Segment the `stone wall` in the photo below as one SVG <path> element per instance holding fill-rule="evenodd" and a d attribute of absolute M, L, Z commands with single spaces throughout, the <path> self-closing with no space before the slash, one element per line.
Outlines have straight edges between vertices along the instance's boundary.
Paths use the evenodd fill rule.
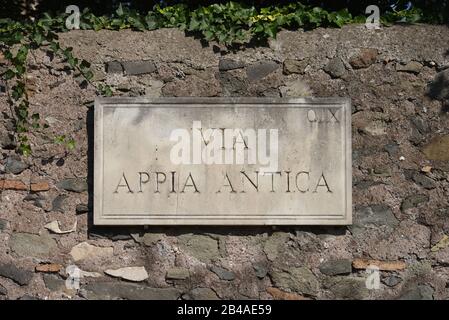
<path fill-rule="evenodd" d="M 63 46 L 73 46 L 75 55 L 93 63 L 94 81 L 111 84 L 115 95 L 134 96 L 342 96 L 351 98 L 353 106 L 353 194 L 354 224 L 348 227 L 122 227 L 100 228 L 92 225 L 92 105 L 96 93 L 91 85 L 79 81 L 59 58 L 50 56 L 45 50 L 35 51 L 30 57 L 27 83 L 32 111 L 38 111 L 49 128 L 35 130 L 32 137 L 33 153 L 30 158 L 15 154 L 10 110 L 5 94 L 0 94 L 0 173 L 0 299 L 164 298 L 169 299 L 233 298 L 246 299 L 383 299 L 390 298 L 449 299 L 449 291 L 449 107 L 449 29 L 444 26 L 397 26 L 373 32 L 357 25 L 336 29 L 318 29 L 313 31 L 284 32 L 264 46 L 248 46 L 240 50 L 202 42 L 177 30 L 167 29 L 148 32 L 116 31 L 74 31 L 60 35 Z M 381 284 L 378 290 L 368 290 L 365 284 L 367 259 L 375 259 L 381 270 Z M 65 288 L 66 268 L 74 264 L 82 270 L 80 290 Z M 52 141 L 57 134 L 76 140 L 74 151 Z M 145 267 L 114 271 L 126 267 Z"/>

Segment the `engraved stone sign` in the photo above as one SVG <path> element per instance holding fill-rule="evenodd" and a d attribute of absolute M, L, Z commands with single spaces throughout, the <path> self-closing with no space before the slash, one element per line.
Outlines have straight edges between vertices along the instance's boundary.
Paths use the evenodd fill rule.
<path fill-rule="evenodd" d="M 290 98 L 160 98 L 156 99 L 138 98 L 98 98 L 95 103 L 94 156 L 94 224 L 101 225 L 340 225 L 350 224 L 352 219 L 351 176 L 351 109 L 349 100 L 341 98 Z"/>

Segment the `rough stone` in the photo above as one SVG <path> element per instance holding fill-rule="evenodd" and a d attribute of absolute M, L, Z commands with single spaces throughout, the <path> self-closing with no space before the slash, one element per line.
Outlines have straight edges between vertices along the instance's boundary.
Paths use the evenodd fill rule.
<path fill-rule="evenodd" d="M 379 268 L 379 270 L 387 271 L 391 271 L 402 270 L 406 268 L 406 266 L 405 262 L 399 261 L 383 261 L 371 259 L 367 259 L 357 258 L 352 261 L 352 266 L 356 269 L 367 269 L 370 265 L 374 265 Z"/>
<path fill-rule="evenodd" d="M 71 191 L 79 193 L 86 191 L 87 191 L 88 187 L 86 180 L 83 178 L 69 178 L 61 181 L 57 184 L 57 187 L 64 190 Z"/>
<path fill-rule="evenodd" d="M 405 291 L 399 298 L 399 300 L 433 300 L 434 289 L 431 287 L 427 285 L 413 285 L 413 286 Z"/>
<path fill-rule="evenodd" d="M 105 258 L 113 256 L 113 247 L 100 247 L 94 246 L 86 242 L 83 242 L 73 247 L 70 253 L 74 261 L 79 261 L 98 257 L 99 258 Z"/>
<path fill-rule="evenodd" d="M 325 262 L 321 264 L 319 268 L 321 273 L 325 274 L 326 275 L 332 276 L 336 275 L 349 274 L 352 272 L 352 262 L 348 259 L 338 259 L 334 260 L 330 260 Z"/>
<path fill-rule="evenodd" d="M 123 72 L 123 68 L 122 64 L 118 61 L 108 61 L 110 62 L 106 62 L 105 66 L 107 74 L 108 73 L 121 73 Z"/>
<path fill-rule="evenodd" d="M 264 264 L 259 263 L 255 263 L 254 265 L 253 263 L 253 267 L 255 271 L 256 276 L 260 279 L 263 279 L 268 273 L 268 269 L 266 265 Z"/>
<path fill-rule="evenodd" d="M 266 240 L 264 246 L 263 250 L 267 256 L 268 260 L 273 261 L 276 259 L 282 246 L 287 242 L 290 237 L 291 236 L 287 233 L 279 232 L 275 232 Z"/>
<path fill-rule="evenodd" d="M 247 67 L 247 76 L 250 81 L 256 81 L 261 79 L 265 77 L 279 68 L 279 64 L 275 62 L 271 61 L 262 61 L 251 65 Z"/>
<path fill-rule="evenodd" d="M 283 97 L 306 97 L 314 95 L 311 89 L 307 83 L 300 79 L 294 79 L 296 80 L 288 81 L 285 86 L 280 87 L 281 95 Z"/>
<path fill-rule="evenodd" d="M 52 211 L 59 212 L 64 212 L 64 205 L 66 201 L 68 198 L 68 196 L 63 194 L 59 194 L 61 195 L 56 196 L 54 200 L 52 202 Z"/>
<path fill-rule="evenodd" d="M 8 293 L 7 289 L 5 287 L 0 284 L 0 295 L 7 295 Z"/>
<path fill-rule="evenodd" d="M 445 99 L 449 99 L 449 68 L 447 69 L 442 71 L 437 74 L 436 75 L 434 79 L 429 85 L 427 90 L 427 94 L 431 97 L 435 99 L 443 100 Z"/>
<path fill-rule="evenodd" d="M 178 242 L 181 249 L 201 261 L 205 263 L 209 263 L 219 257 L 219 253 L 218 244 L 216 240 L 210 237 L 202 235 L 198 235 L 186 234 L 178 237 Z"/>
<path fill-rule="evenodd" d="M 288 75 L 291 74 L 304 74 L 307 64 L 305 61 L 301 61 L 292 59 L 286 59 L 283 64 L 283 72 Z"/>
<path fill-rule="evenodd" d="M 90 210 L 89 209 L 87 204 L 77 204 L 76 207 L 75 212 L 76 210 L 76 214 L 81 214 L 86 213 Z"/>
<path fill-rule="evenodd" d="M 124 71 L 126 75 L 138 75 L 152 73 L 156 71 L 157 69 L 155 64 L 151 61 L 125 61 L 121 63 L 123 67 Z"/>
<path fill-rule="evenodd" d="M 377 49 L 367 48 L 365 48 L 361 50 L 359 54 L 352 57 L 349 61 L 349 62 L 354 69 L 357 69 L 366 68 L 373 64 L 377 59 L 378 53 Z"/>
<path fill-rule="evenodd" d="M 137 282 L 140 282 L 145 280 L 149 277 L 147 272 L 144 267 L 123 267 L 125 268 L 115 269 L 117 270 L 109 269 L 104 271 L 106 274 L 115 277 L 121 278 L 125 280 Z"/>
<path fill-rule="evenodd" d="M 0 232 L 4 231 L 6 228 L 8 224 L 8 221 L 4 219 L 1 219 L 0 217 Z"/>
<path fill-rule="evenodd" d="M 164 238 L 164 234 L 160 233 L 145 233 L 142 238 L 142 242 L 147 246 L 152 246 Z"/>
<path fill-rule="evenodd" d="M 346 69 L 344 64 L 341 58 L 337 57 L 332 59 L 331 59 L 324 69 L 324 71 L 328 73 L 332 78 L 339 78 L 343 76 L 346 72 Z"/>
<path fill-rule="evenodd" d="M 412 61 L 408 63 L 404 65 L 405 64 L 396 64 L 396 71 L 401 72 L 406 72 L 410 73 L 419 74 L 421 71 L 423 67 L 424 66 L 420 63 L 416 61 Z"/>
<path fill-rule="evenodd" d="M 273 270 L 270 274 L 273 282 L 275 286 L 283 290 L 292 291 L 310 296 L 316 295 L 319 289 L 319 283 L 317 279 L 313 273 L 308 269 L 304 267 L 293 267 L 283 270 Z"/>
<path fill-rule="evenodd" d="M 394 275 L 390 275 L 382 279 L 382 282 L 386 285 L 390 287 L 394 287 L 403 281 L 402 280 L 400 277 Z"/>
<path fill-rule="evenodd" d="M 187 293 L 182 296 L 183 299 L 188 300 L 219 300 L 219 299 L 217 295 L 212 289 L 208 288 L 194 288 Z"/>
<path fill-rule="evenodd" d="M 0 263 L 0 276 L 13 280 L 13 281 L 22 286 L 24 285 L 28 285 L 33 277 L 33 273 L 30 271 L 17 268 L 14 264 L 10 263 Z"/>
<path fill-rule="evenodd" d="M 436 186 L 436 184 L 434 180 L 430 178 L 423 174 L 417 173 L 416 172 L 413 176 L 413 181 L 419 185 L 420 185 L 426 189 L 434 189 Z"/>
<path fill-rule="evenodd" d="M 449 159 L 449 135 L 444 135 L 446 136 L 441 136 L 434 139 L 427 145 L 424 147 L 423 151 L 426 157 L 430 160 L 448 161 Z"/>
<path fill-rule="evenodd" d="M 354 218 L 353 225 L 350 229 L 358 233 L 357 229 L 364 228 L 367 226 L 373 226 L 378 227 L 384 225 L 392 227 L 396 227 L 399 223 L 399 222 L 391 210 L 391 208 L 383 204 L 373 204 L 373 205 L 361 207 L 356 207 Z"/>
<path fill-rule="evenodd" d="M 13 135 L 10 133 L 6 131 L 0 130 L 0 148 L 5 149 L 15 149 L 16 147 L 16 143 Z"/>
<path fill-rule="evenodd" d="M 88 299 L 108 300 L 113 299 L 140 300 L 177 300 L 181 294 L 181 290 L 174 288 L 155 288 L 137 284 L 130 283 L 114 282 L 96 282 L 90 283 L 85 286 L 86 294 Z"/>
<path fill-rule="evenodd" d="M 56 273 L 60 271 L 62 268 L 62 266 L 63 265 L 51 263 L 53 264 L 41 264 L 36 266 L 35 269 L 36 272 L 52 273 Z"/>
<path fill-rule="evenodd" d="M 234 272 L 233 272 L 217 266 L 212 266 L 211 269 L 211 271 L 215 273 L 221 280 L 224 280 L 231 281 L 235 279 L 235 276 Z"/>
<path fill-rule="evenodd" d="M 28 189 L 27 187 L 22 181 L 18 180 L 0 180 L 0 190 L 10 190 L 21 191 L 25 191 Z"/>
<path fill-rule="evenodd" d="M 6 159 L 5 168 L 6 173 L 19 174 L 29 167 L 28 166 L 28 165 L 20 160 L 20 158 L 16 157 L 9 157 Z"/>
<path fill-rule="evenodd" d="M 190 274 L 188 269 L 180 267 L 174 267 L 176 268 L 171 268 L 167 270 L 166 277 L 167 280 L 184 280 L 188 278 L 189 278 Z"/>
<path fill-rule="evenodd" d="M 30 193 L 24 197 L 23 201 L 28 201 L 32 203 L 36 206 L 42 208 L 44 207 L 45 202 L 45 198 L 39 194 L 35 193 Z"/>
<path fill-rule="evenodd" d="M 222 71 L 226 71 L 244 68 L 245 66 L 245 64 L 243 62 L 225 58 L 219 60 L 219 70 Z"/>
<path fill-rule="evenodd" d="M 267 287 L 267 292 L 272 296 L 274 300 L 309 300 L 303 296 L 293 293 L 283 291 L 273 287 L 269 287 L 268 289 Z"/>
<path fill-rule="evenodd" d="M 47 234 L 38 235 L 26 233 L 13 233 L 10 239 L 9 243 L 10 249 L 20 256 L 25 257 L 32 257 L 44 259 L 49 257 L 53 253 L 57 250 L 57 245 L 54 239 Z"/>
<path fill-rule="evenodd" d="M 416 207 L 421 204 L 429 201 L 429 197 L 427 195 L 423 194 L 413 194 L 415 195 L 411 195 L 404 199 L 401 205 L 401 210 L 404 211 L 408 209 Z"/>
<path fill-rule="evenodd" d="M 50 188 L 50 186 L 48 182 L 39 182 L 35 183 L 32 183 L 30 186 L 30 191 L 35 192 L 39 192 L 48 191 Z"/>
<path fill-rule="evenodd" d="M 336 299 L 366 299 L 369 295 L 369 291 L 366 287 L 365 278 L 351 277 L 344 277 L 340 276 L 338 277 L 333 277 L 328 279 L 325 285 L 332 293 Z"/>
<path fill-rule="evenodd" d="M 61 279 L 59 276 L 51 274 L 44 274 L 43 276 L 43 280 L 47 288 L 52 291 L 61 291 L 65 289 L 65 280 Z"/>

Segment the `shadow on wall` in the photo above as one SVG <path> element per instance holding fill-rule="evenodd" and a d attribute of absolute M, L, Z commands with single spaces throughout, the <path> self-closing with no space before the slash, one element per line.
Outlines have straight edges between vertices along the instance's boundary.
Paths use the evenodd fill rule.
<path fill-rule="evenodd" d="M 177 236 L 190 233 L 197 234 L 204 234 L 211 233 L 221 235 L 248 236 L 253 236 L 266 233 L 270 235 L 271 233 L 280 231 L 294 233 L 301 231 L 313 233 L 317 235 L 323 234 L 330 235 L 345 235 L 347 228 L 346 226 L 254 226 L 182 226 L 178 225 L 174 226 L 150 226 L 146 227 L 142 226 L 94 226 L 93 221 L 93 204 L 94 152 L 94 108 L 92 105 L 88 110 L 86 120 L 88 147 L 87 155 L 88 157 L 88 172 L 87 176 L 88 188 L 88 206 L 90 209 L 88 215 L 88 232 L 89 238 L 94 237 L 103 237 L 115 240 L 130 238 L 130 234 L 142 234 L 149 231 L 156 233 L 163 233 L 169 236 Z"/>

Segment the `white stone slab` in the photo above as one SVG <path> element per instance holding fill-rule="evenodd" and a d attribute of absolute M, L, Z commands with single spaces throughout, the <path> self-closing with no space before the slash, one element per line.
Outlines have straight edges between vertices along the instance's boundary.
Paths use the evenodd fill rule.
<path fill-rule="evenodd" d="M 351 139 L 351 108 L 349 99 L 340 98 L 306 99 L 252 98 L 98 98 L 95 103 L 94 190 L 94 224 L 99 225 L 346 225 L 352 222 Z M 179 152 L 174 151 L 184 133 L 184 140 L 190 142 L 190 158 L 184 149 Z M 215 154 L 215 163 L 209 164 L 214 154 L 204 151 L 207 142 L 209 148 L 214 145 L 222 147 Z M 238 162 L 234 155 L 243 150 L 243 161 Z M 268 149 L 259 143 L 265 134 Z M 180 158 L 173 155 L 184 155 L 184 163 L 179 164 Z M 270 154 L 268 164 L 262 157 Z M 256 144 L 251 143 L 254 131 Z M 197 149 L 205 152 L 198 157 Z M 277 150 L 271 143 L 277 142 Z"/>

